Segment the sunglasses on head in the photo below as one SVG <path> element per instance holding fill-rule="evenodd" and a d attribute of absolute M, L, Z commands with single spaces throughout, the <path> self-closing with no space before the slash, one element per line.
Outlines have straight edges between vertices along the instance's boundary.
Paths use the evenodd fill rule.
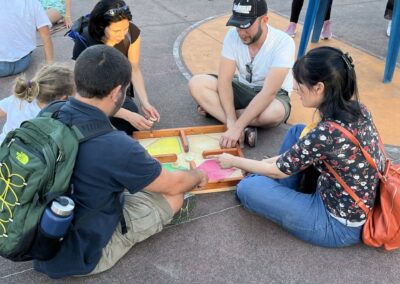
<path fill-rule="evenodd" d="M 252 71 L 253 67 L 253 63 L 251 62 L 250 62 L 245 65 L 246 69 L 246 70 L 248 74 L 246 74 L 246 80 L 250 83 L 252 83 L 252 79 L 253 75 Z"/>
<path fill-rule="evenodd" d="M 104 13 L 104 15 L 105 15 L 113 17 L 118 15 L 122 15 L 129 11 L 129 7 L 125 5 L 126 6 L 118 7 L 120 8 L 115 8 L 111 9 Z"/>

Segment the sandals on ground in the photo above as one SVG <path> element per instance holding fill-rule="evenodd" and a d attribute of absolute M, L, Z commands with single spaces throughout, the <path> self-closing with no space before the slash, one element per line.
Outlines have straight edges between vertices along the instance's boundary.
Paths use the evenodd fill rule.
<path fill-rule="evenodd" d="M 257 142 L 257 128 L 253 127 L 246 127 L 244 130 L 244 141 L 250 148 L 254 148 L 256 146 Z"/>

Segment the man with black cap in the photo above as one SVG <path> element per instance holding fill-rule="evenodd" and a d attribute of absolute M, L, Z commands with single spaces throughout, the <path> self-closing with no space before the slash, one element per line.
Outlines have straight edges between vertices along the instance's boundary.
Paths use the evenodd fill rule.
<path fill-rule="evenodd" d="M 233 14 L 227 22 L 227 26 L 234 26 L 225 37 L 222 49 L 218 76 L 214 75 L 195 75 L 189 82 L 190 93 L 199 105 L 198 112 L 204 114 L 209 114 L 227 125 L 227 131 L 221 136 L 220 143 L 221 147 L 233 147 L 242 136 L 251 148 L 256 145 L 256 127 L 274 127 L 287 120 L 291 109 L 289 94 L 292 89 L 292 75 L 290 71 L 294 62 L 295 43 L 287 34 L 268 25 L 267 4 L 264 0 L 233 0 Z M 235 75 L 236 68 L 239 74 Z"/>

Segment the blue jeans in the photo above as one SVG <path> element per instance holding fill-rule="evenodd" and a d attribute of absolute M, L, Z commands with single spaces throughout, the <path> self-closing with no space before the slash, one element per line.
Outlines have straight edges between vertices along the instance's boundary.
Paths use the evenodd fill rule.
<path fill-rule="evenodd" d="M 0 77 L 4 77 L 14 75 L 22 72 L 27 69 L 31 61 L 31 53 L 29 53 L 29 54 L 22 58 L 14 62 L 8 62 L 0 61 Z"/>
<path fill-rule="evenodd" d="M 349 227 L 344 225 L 331 216 L 326 209 L 321 197 L 318 188 L 315 194 L 305 194 L 296 191 L 302 173 L 283 179 L 274 179 L 259 175 L 251 175 L 242 180 L 237 187 L 237 196 L 245 208 L 270 220 L 278 224 L 298 238 L 309 243 L 325 247 L 343 247 L 352 245 L 360 242 L 362 227 Z M 280 152 L 288 150 L 297 140 L 305 125 L 295 125 L 289 130 L 284 139 Z"/>

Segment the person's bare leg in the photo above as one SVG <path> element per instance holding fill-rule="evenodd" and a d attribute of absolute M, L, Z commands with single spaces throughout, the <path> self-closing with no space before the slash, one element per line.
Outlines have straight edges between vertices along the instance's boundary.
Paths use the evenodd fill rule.
<path fill-rule="evenodd" d="M 56 10 L 52 8 L 51 8 L 46 11 L 46 12 L 48 16 L 49 19 L 53 25 L 54 25 L 64 17 Z"/>
<path fill-rule="evenodd" d="M 171 195 L 163 194 L 164 198 L 166 199 L 170 206 L 174 214 L 179 211 L 183 204 L 183 199 L 184 195 L 183 194 Z"/>
<path fill-rule="evenodd" d="M 257 117 L 251 121 L 249 125 L 252 126 L 265 128 L 269 128 L 277 126 L 281 123 L 284 118 L 285 114 L 285 109 L 283 105 L 279 100 L 275 99 L 274 99 L 270 105 Z M 244 109 L 240 110 L 236 111 L 238 118 L 244 111 Z"/>
<path fill-rule="evenodd" d="M 225 113 L 222 107 L 220 102 L 219 97 L 217 90 L 217 78 L 213 77 L 213 76 L 201 74 L 202 75 L 196 75 L 191 78 L 188 84 L 189 88 L 189 92 L 196 102 L 208 113 L 223 123 L 226 123 Z"/>

